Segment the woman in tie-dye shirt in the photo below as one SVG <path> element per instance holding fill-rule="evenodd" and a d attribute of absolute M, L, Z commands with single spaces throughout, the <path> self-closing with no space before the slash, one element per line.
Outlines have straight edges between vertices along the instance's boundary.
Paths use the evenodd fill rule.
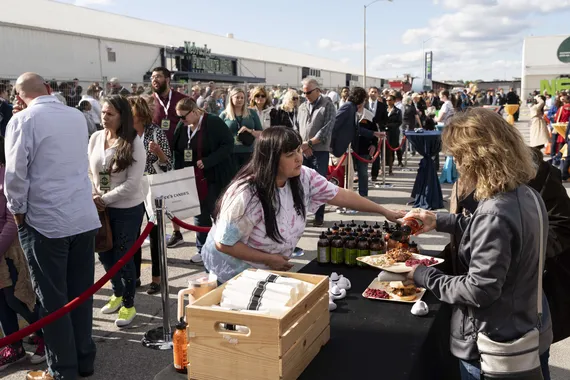
<path fill-rule="evenodd" d="M 273 127 L 264 131 L 257 140 L 251 161 L 237 175 L 223 196 L 219 199 L 214 213 L 215 221 L 202 252 L 205 267 L 208 271 L 217 275 L 220 282 L 226 282 L 249 267 L 286 271 L 293 267 L 288 261 L 305 228 L 307 213 L 313 213 L 324 203 L 365 212 L 379 213 L 393 222 L 405 213 L 391 211 L 350 191 L 339 188 L 328 181 L 314 170 L 302 166 L 301 138 L 296 131 L 285 127 Z"/>

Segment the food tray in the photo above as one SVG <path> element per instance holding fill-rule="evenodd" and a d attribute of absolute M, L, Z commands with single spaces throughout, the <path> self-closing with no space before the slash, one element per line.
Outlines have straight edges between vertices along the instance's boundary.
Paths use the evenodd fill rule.
<path fill-rule="evenodd" d="M 398 296 L 394 295 L 390 292 L 388 290 L 390 282 L 377 281 L 379 279 L 374 279 L 369 285 L 366 289 L 376 289 L 383 290 L 389 294 L 391 298 L 390 299 L 382 298 L 371 297 L 366 295 L 366 290 L 361 294 L 365 298 L 376 300 L 393 302 L 410 303 L 414 303 L 422 299 L 423 295 L 425 294 L 426 290 L 425 288 L 418 288 L 419 292 L 416 295 L 416 299 L 409 301 L 399 299 Z"/>
<path fill-rule="evenodd" d="M 390 265 L 382 264 L 378 264 L 377 262 L 385 259 L 386 255 L 382 254 L 380 255 L 375 255 L 369 256 L 357 257 L 357 260 L 365 263 L 369 265 L 389 272 L 396 273 L 407 273 L 411 271 L 413 267 L 406 266 L 405 262 L 400 262 Z M 413 254 L 412 259 L 420 260 L 427 259 L 434 259 L 438 262 L 429 266 L 439 265 L 445 261 L 444 259 L 435 257 L 427 256 L 419 254 Z"/>

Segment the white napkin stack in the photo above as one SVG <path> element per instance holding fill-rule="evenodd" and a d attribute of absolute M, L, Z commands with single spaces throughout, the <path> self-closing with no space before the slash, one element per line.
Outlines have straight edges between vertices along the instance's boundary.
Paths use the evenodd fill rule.
<path fill-rule="evenodd" d="M 297 292 L 297 297 L 300 299 L 306 294 L 310 292 L 316 285 L 293 278 L 280 276 L 264 270 L 259 269 L 255 271 L 248 270 L 243 272 L 241 277 L 249 278 L 258 281 L 268 281 L 270 278 L 272 283 L 279 284 L 288 285 L 294 287 Z"/>

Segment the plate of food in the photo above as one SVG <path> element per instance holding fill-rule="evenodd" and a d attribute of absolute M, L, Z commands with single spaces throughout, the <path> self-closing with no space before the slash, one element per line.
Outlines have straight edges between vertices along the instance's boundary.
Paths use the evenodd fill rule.
<path fill-rule="evenodd" d="M 404 281 L 406 282 L 399 281 L 385 282 L 375 279 L 362 294 L 363 297 L 370 299 L 409 303 L 414 303 L 420 300 L 426 292 L 426 288 L 417 288 L 412 281 Z"/>
<path fill-rule="evenodd" d="M 415 265 L 419 265 L 432 266 L 440 264 L 446 260 L 443 259 L 414 253 L 401 248 L 390 249 L 386 254 L 358 257 L 357 260 L 365 263 L 371 266 L 393 273 L 409 273 Z"/>

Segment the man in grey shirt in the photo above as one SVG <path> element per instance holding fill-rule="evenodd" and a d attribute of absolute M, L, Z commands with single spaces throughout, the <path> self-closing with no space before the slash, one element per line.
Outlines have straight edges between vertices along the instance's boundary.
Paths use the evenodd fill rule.
<path fill-rule="evenodd" d="M 326 177 L 328 170 L 329 154 L 331 135 L 336 113 L 336 109 L 330 98 L 322 95 L 317 81 L 311 78 L 307 78 L 302 81 L 303 87 L 303 92 L 307 101 L 300 105 L 298 113 L 299 132 L 303 140 L 302 149 L 304 157 L 303 164 L 304 165 L 315 170 L 320 174 Z M 323 225 L 324 221 L 324 205 L 318 209 L 315 215 L 313 226 L 319 227 Z"/>
<path fill-rule="evenodd" d="M 40 304 L 40 318 L 53 313 L 86 291 L 94 283 L 94 239 L 100 224 L 96 208 L 92 199 L 92 186 L 88 176 L 88 132 L 85 118 L 79 110 L 63 105 L 54 97 L 49 95 L 48 87 L 39 75 L 25 72 L 16 82 L 18 101 L 26 107 L 11 118 L 6 131 L 6 147 L 5 192 L 10 212 L 14 215 L 22 248 L 27 258 L 31 276 Z M 93 301 L 92 296 L 74 310 L 43 328 L 49 370 L 28 372 L 27 380 L 73 379 L 93 374 L 96 348 L 92 338 Z"/>

